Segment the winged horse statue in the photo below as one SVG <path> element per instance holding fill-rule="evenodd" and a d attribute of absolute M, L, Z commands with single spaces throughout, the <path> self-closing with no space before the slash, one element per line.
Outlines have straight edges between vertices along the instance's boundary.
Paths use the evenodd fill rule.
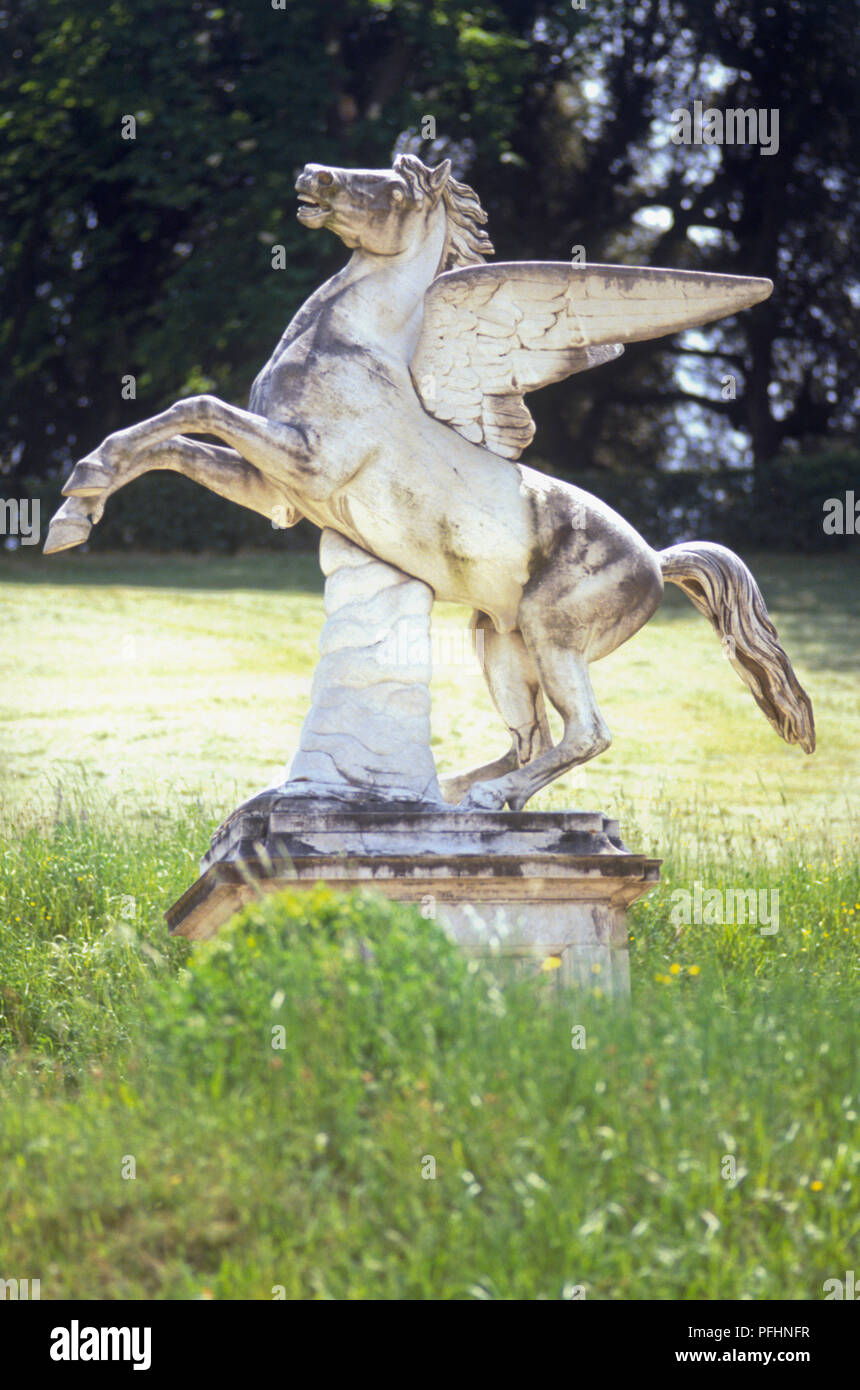
<path fill-rule="evenodd" d="M 493 248 L 483 227 L 487 217 L 472 189 L 452 177 L 449 160 L 431 168 L 413 155 L 400 155 L 388 170 L 351 170 L 309 163 L 296 180 L 301 224 L 334 232 L 353 253 L 347 264 L 303 304 L 253 384 L 247 411 L 208 395 L 185 398 L 151 419 L 112 434 L 72 471 L 45 543 L 47 553 L 84 542 L 111 493 L 150 469 L 174 469 L 225 497 L 290 526 L 304 516 L 429 585 L 438 599 L 471 606 L 473 626 L 484 630 L 484 670 L 494 704 L 513 737 L 508 755 L 448 781 L 444 795 L 465 807 L 518 810 L 549 781 L 607 749 L 611 737 L 593 694 L 588 666 L 626 641 L 656 613 L 666 580 L 680 587 L 717 630 L 729 659 L 780 736 L 810 752 L 815 748 L 812 706 L 781 646 L 752 573 L 736 555 L 720 545 L 695 541 L 655 552 L 626 520 L 595 496 L 517 462 L 535 432 L 525 394 L 620 355 L 622 344 L 673 333 L 748 308 L 771 294 L 770 280 L 664 269 L 559 263 L 484 263 Z M 553 744 L 544 699 L 560 712 L 564 733 Z M 221 446 L 189 438 L 200 433 L 221 439 Z"/>

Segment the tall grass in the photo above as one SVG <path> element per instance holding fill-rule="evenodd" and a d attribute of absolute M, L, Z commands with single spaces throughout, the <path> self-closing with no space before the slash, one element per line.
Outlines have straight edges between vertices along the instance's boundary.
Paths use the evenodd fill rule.
<path fill-rule="evenodd" d="M 860 726 L 850 634 L 858 606 L 848 557 L 797 564 L 788 556 L 753 560 L 781 633 L 816 704 L 820 750 L 807 761 L 775 740 L 695 612 L 671 594 L 653 624 L 594 670 L 599 697 L 617 737 L 608 754 L 542 793 L 533 808 L 596 807 L 618 816 L 627 845 L 663 859 L 660 885 L 631 911 L 632 1008 L 608 1000 L 598 971 L 589 990 L 562 996 L 552 971 L 501 986 L 491 968 L 468 960 L 414 909 L 319 891 L 255 905 L 209 948 L 168 939 L 162 912 L 193 880 L 212 831 L 230 809 L 269 780 L 295 745 L 314 669 L 322 606 L 316 567 L 294 557 L 146 561 L 98 555 L 0 560 L 0 1126 L 0 1278 L 40 1278 L 43 1298 L 269 1298 L 274 1296 L 421 1298 L 821 1298 L 823 1281 L 859 1267 L 860 1069 L 857 813 L 851 802 Z M 479 675 L 454 664 L 434 674 L 434 751 L 444 772 L 502 751 L 504 741 Z M 732 922 L 680 922 L 678 905 L 695 887 L 779 893 L 778 931 Z"/>
<path fill-rule="evenodd" d="M 0 860 L 0 949 L 3 961 L 0 1159 L 5 1217 L 0 1238 L 0 1273 L 42 1279 L 42 1297 L 286 1297 L 481 1298 L 814 1298 L 856 1261 L 860 1156 L 857 997 L 860 880 L 848 846 L 805 832 L 748 849 L 670 829 L 685 820 L 661 809 L 666 857 L 660 888 L 632 912 L 633 1008 L 619 1008 L 604 996 L 598 974 L 590 992 L 560 996 L 551 973 L 501 987 L 489 968 L 468 962 L 431 921 L 393 903 L 317 890 L 256 905 L 212 944 L 195 950 L 165 937 L 162 908 L 187 885 L 214 821 L 202 808 L 168 825 L 140 822 L 118 839 L 110 815 L 79 806 L 21 831 Z M 698 880 L 707 885 L 780 889 L 780 930 L 767 937 L 751 926 L 672 925 L 672 893 Z M 572 1046 L 574 1025 L 585 1027 L 585 1048 Z"/>

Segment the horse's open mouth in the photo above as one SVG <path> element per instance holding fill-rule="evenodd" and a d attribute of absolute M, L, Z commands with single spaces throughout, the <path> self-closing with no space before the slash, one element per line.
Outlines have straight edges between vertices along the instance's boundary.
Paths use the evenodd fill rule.
<path fill-rule="evenodd" d="M 297 219 L 304 225 L 312 228 L 322 226 L 332 209 L 312 195 L 300 193 L 298 195 L 301 206 L 297 209 Z"/>

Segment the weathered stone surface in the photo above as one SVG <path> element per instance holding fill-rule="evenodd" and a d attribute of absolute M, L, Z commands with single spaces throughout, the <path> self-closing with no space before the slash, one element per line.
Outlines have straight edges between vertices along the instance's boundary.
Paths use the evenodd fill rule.
<path fill-rule="evenodd" d="M 380 797 L 390 804 L 444 805 L 430 745 L 429 635 L 433 595 L 429 587 L 380 561 L 328 528 L 321 537 L 320 560 L 326 577 L 325 602 L 326 621 L 320 639 L 321 656 L 314 675 L 310 709 L 302 728 L 299 746 L 284 782 L 275 789 L 283 796 L 349 801 Z M 428 660 L 416 663 L 407 660 L 415 643 L 397 643 L 397 633 L 403 626 L 423 643 Z"/>
<path fill-rule="evenodd" d="M 285 798 L 274 791 L 260 795 L 234 813 L 216 835 L 201 865 L 201 877 L 165 914 L 172 932 L 195 940 L 209 937 L 254 895 L 324 881 L 337 888 L 367 887 L 403 902 L 420 903 L 464 949 L 484 955 L 502 955 L 532 969 L 557 956 L 561 984 L 598 984 L 608 992 L 623 994 L 629 989 L 626 907 L 656 884 L 660 862 L 624 850 L 616 823 L 597 813 L 519 813 L 333 808 L 330 802 Z"/>
<path fill-rule="evenodd" d="M 524 856 L 627 855 L 617 823 L 600 813 L 580 812 L 501 813 L 448 809 L 429 812 L 419 802 L 390 809 L 381 798 L 375 807 L 370 797 L 364 807 L 334 806 L 328 798 L 285 797 L 281 789 L 273 788 L 256 796 L 235 811 L 214 834 L 210 849 L 201 861 L 202 872 L 216 862 L 253 857 L 255 843 L 276 847 L 282 857 L 352 855 L 383 858 L 443 855 L 503 856 L 512 864 Z"/>

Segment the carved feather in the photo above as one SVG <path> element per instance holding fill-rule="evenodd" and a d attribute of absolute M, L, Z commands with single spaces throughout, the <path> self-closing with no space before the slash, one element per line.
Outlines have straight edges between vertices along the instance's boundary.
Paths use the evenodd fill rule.
<path fill-rule="evenodd" d="M 467 266 L 438 275 L 425 293 L 422 332 L 410 365 L 414 383 L 425 408 L 474 443 L 482 443 L 504 457 L 517 459 L 534 435 L 534 424 L 522 397 L 528 392 L 618 357 L 625 342 L 641 341 L 698 326 L 756 304 L 770 295 L 773 285 L 766 279 L 653 268 L 542 262 L 498 263 Z"/>

